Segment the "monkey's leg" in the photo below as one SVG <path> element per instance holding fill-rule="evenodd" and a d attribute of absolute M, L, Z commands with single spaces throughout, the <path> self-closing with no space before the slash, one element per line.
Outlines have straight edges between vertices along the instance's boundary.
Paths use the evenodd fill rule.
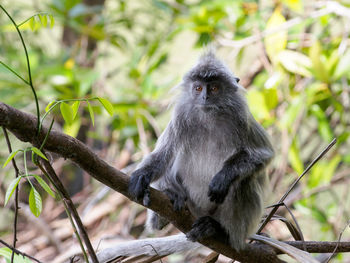
<path fill-rule="evenodd" d="M 148 231 L 153 232 L 153 230 L 160 230 L 170 222 L 153 211 L 148 209 L 147 212 L 147 218 L 146 227 Z"/>
<path fill-rule="evenodd" d="M 212 217 L 208 216 L 198 218 L 193 225 L 191 230 L 186 234 L 187 238 L 194 242 L 206 238 L 216 236 L 221 242 L 228 243 L 229 238 L 227 233 L 224 229 L 220 224 L 220 223 L 213 219 Z"/>

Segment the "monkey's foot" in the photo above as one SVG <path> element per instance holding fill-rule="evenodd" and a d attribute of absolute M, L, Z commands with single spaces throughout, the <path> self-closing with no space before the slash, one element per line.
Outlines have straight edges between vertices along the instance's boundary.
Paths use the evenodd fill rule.
<path fill-rule="evenodd" d="M 187 238 L 194 242 L 206 238 L 215 236 L 217 238 L 221 241 L 225 243 L 228 243 L 228 235 L 224 229 L 220 224 L 220 223 L 215 220 L 209 216 L 205 216 L 196 220 L 192 227 L 192 229 L 186 234 Z"/>
<path fill-rule="evenodd" d="M 187 198 L 186 196 L 171 189 L 165 189 L 164 192 L 168 197 L 173 205 L 174 212 L 175 211 L 179 211 L 183 208 L 184 208 Z"/>

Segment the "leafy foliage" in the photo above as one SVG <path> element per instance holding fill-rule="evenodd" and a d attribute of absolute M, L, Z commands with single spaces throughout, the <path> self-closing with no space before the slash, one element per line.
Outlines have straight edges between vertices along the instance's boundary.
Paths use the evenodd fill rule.
<path fill-rule="evenodd" d="M 52 118 L 68 135 L 88 137 L 96 149 L 107 148 L 119 158 L 131 144 L 148 153 L 159 133 L 159 127 L 164 127 L 169 115 L 164 114 L 169 103 L 167 91 L 178 83 L 184 67 L 190 66 L 186 51 L 197 52 L 195 48 L 212 44 L 218 47 L 218 52 L 235 70 L 241 79 L 250 75 L 247 99 L 254 117 L 266 127 L 272 136 L 277 155 L 272 171 L 271 180 L 276 195 L 283 193 L 287 184 L 301 172 L 329 141 L 336 137 L 338 141 L 336 148 L 323 160 L 316 164 L 308 176 L 301 182 L 302 192 L 293 209 L 302 215 L 307 215 L 318 223 L 319 235 L 316 239 L 325 237 L 334 239 L 338 237 L 337 227 L 347 222 L 348 209 L 334 209 L 344 206 L 339 200 L 350 198 L 343 193 L 349 182 L 348 177 L 340 175 L 349 168 L 350 160 L 349 147 L 350 97 L 349 93 L 350 77 L 350 59 L 349 38 L 346 24 L 349 19 L 334 11 L 324 12 L 329 6 L 319 3 L 296 0 L 261 1 L 225 0 L 212 1 L 162 0 L 107 2 L 103 5 L 87 5 L 83 0 L 51 0 L 38 4 L 40 9 L 48 12 L 35 13 L 34 8 L 27 18 L 22 6 L 15 1 L 6 7 L 15 17 L 21 31 L 27 44 L 32 76 L 40 105 L 46 105 L 45 113 L 41 112 L 41 124 Z M 18 49 L 21 41 L 13 26 L 5 16 L 0 16 L 0 97 L 4 102 L 31 112 L 35 110 L 28 77 L 27 61 L 22 50 Z M 7 179 L 6 204 L 22 179 L 34 178 L 49 195 L 56 196 L 47 183 L 37 175 L 32 175 L 26 170 L 16 179 Z M 34 214 L 39 215 L 42 208 L 42 200 L 39 192 L 31 184 L 29 203 Z M 46 158 L 38 148 L 25 148 L 10 153 L 1 152 L 5 169 L 18 152 L 31 151 L 42 158 Z M 339 10 L 348 10 L 345 1 L 334 2 Z M 249 74 L 256 62 L 260 63 L 260 69 Z M 321 191 L 323 187 L 336 190 Z M 340 179 L 343 185 L 335 185 Z"/>

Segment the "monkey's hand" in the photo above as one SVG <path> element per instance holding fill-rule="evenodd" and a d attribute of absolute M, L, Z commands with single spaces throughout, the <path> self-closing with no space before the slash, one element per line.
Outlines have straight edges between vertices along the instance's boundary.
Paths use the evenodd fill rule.
<path fill-rule="evenodd" d="M 179 192 L 174 191 L 176 190 L 170 189 L 169 188 L 163 191 L 167 195 L 171 202 L 173 206 L 174 211 L 179 211 L 183 208 L 185 207 L 185 203 L 187 199 L 187 196 Z"/>
<path fill-rule="evenodd" d="M 128 189 L 131 196 L 138 200 L 143 200 L 144 205 L 149 205 L 150 200 L 149 193 L 149 187 L 152 177 L 151 173 L 147 170 L 149 169 L 141 168 L 132 173 L 129 183 L 129 185 Z"/>
<path fill-rule="evenodd" d="M 231 184 L 230 181 L 227 176 L 225 170 L 222 169 L 222 170 L 217 173 L 210 182 L 209 187 L 208 195 L 210 199 L 210 201 L 220 204 L 224 201 L 228 193 Z"/>

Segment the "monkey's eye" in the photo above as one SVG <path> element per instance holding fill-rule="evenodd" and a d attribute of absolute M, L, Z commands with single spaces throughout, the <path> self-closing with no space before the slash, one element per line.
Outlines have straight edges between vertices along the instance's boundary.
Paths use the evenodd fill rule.
<path fill-rule="evenodd" d="M 195 86 L 195 90 L 200 92 L 201 91 L 203 90 L 203 87 L 199 85 L 197 86 Z"/>
<path fill-rule="evenodd" d="M 214 85 L 210 87 L 210 90 L 213 92 L 217 92 L 219 88 L 217 87 L 219 86 Z"/>

